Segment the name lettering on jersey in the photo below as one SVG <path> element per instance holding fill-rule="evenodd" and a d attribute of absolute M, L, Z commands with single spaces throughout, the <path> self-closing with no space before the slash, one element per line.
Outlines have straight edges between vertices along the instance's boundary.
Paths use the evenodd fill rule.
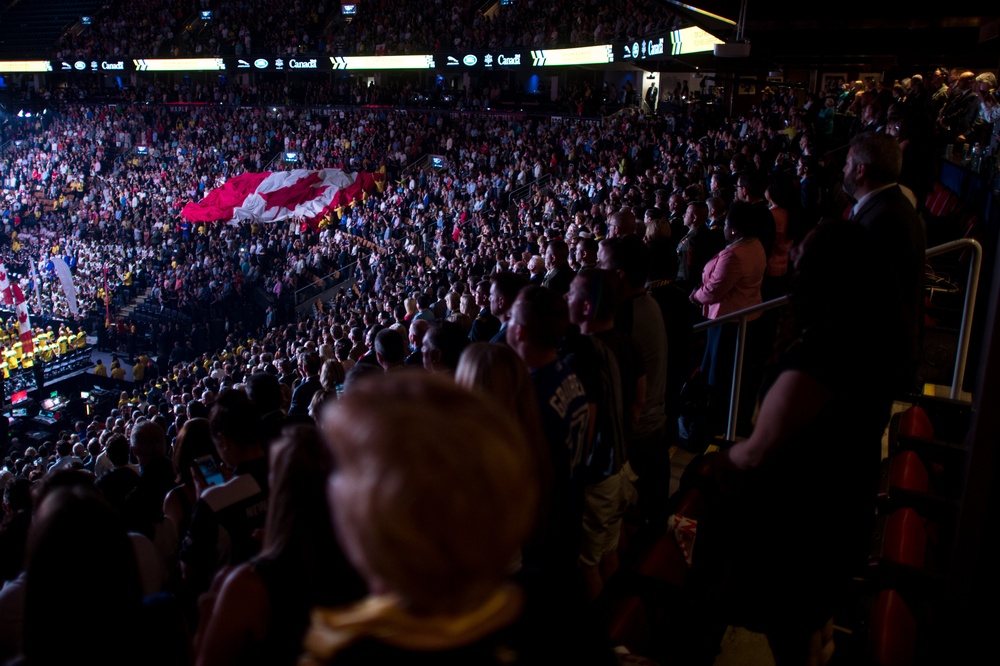
<path fill-rule="evenodd" d="M 586 398 L 586 393 L 581 383 L 575 375 L 569 375 L 555 391 L 549 402 L 550 407 L 557 413 L 560 418 L 565 418 L 573 401 L 580 397 Z"/>

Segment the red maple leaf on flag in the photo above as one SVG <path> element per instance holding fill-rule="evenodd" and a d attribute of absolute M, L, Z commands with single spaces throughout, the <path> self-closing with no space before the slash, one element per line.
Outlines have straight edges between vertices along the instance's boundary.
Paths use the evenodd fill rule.
<path fill-rule="evenodd" d="M 28 317 L 27 313 L 23 311 L 21 311 L 18 315 L 18 317 L 19 321 L 23 323 L 27 321 Z"/>
<path fill-rule="evenodd" d="M 316 171 L 288 186 L 274 191 L 261 194 L 262 198 L 267 202 L 266 211 L 275 208 L 284 208 L 292 210 L 297 206 L 318 198 L 322 196 L 328 186 L 316 187 L 322 180 Z"/>
<path fill-rule="evenodd" d="M 5 272 L 0 271 L 0 282 L 2 282 L 7 280 L 7 276 Z"/>

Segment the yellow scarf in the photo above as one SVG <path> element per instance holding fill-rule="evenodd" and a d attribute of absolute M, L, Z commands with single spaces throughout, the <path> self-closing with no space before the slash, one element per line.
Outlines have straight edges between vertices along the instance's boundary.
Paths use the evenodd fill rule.
<path fill-rule="evenodd" d="M 362 638 L 373 638 L 398 648 L 421 651 L 437 651 L 455 648 L 470 644 L 510 624 L 520 616 L 524 602 L 522 590 L 513 584 L 505 584 L 480 606 L 460 615 L 415 616 L 408 613 L 395 595 L 373 595 L 349 607 L 333 609 L 313 609 L 311 625 L 304 640 L 305 653 L 299 660 L 299 666 L 315 666 L 328 663 L 339 652 Z"/>

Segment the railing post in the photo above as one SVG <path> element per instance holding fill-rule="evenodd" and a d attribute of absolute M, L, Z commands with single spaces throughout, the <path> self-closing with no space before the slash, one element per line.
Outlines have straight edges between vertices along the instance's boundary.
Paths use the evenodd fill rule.
<path fill-rule="evenodd" d="M 727 438 L 730 442 L 735 440 L 742 376 L 745 348 L 746 330 L 748 321 L 746 315 L 739 317 L 735 360 L 733 373 L 727 431 Z"/>
<path fill-rule="evenodd" d="M 972 257 L 969 268 L 969 274 L 963 308 L 963 318 L 960 331 L 950 395 L 951 399 L 959 399 L 964 379 L 965 369 L 970 341 L 974 305 L 978 289 L 982 257 L 981 245 L 973 239 L 972 252 Z"/>

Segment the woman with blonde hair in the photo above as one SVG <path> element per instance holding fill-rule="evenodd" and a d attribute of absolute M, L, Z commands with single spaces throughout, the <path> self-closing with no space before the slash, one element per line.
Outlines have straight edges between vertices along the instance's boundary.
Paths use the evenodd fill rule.
<path fill-rule="evenodd" d="M 455 291 L 450 291 L 446 293 L 444 300 L 448 310 L 448 314 L 454 313 L 460 311 L 460 295 Z"/>
<path fill-rule="evenodd" d="M 418 311 L 418 307 L 416 299 L 408 296 L 404 301 L 403 305 L 406 313 L 403 319 L 404 322 L 410 322 L 417 313 Z"/>
<path fill-rule="evenodd" d="M 562 658 L 568 663 L 605 663 L 594 635 L 573 617 L 573 607 L 534 608 L 530 593 L 510 579 L 509 565 L 531 530 L 537 512 L 538 482 L 532 453 L 516 421 L 496 403 L 433 374 L 400 373 L 364 379 L 324 412 L 323 431 L 336 463 L 326 486 L 337 534 L 348 557 L 368 583 L 372 595 L 347 609 L 314 609 L 312 626 L 306 637 L 303 664 L 336 663 L 495 663 L 502 652 L 504 663 L 541 663 Z M 540 610 L 553 622 L 538 622 Z"/>
<path fill-rule="evenodd" d="M 459 385 L 484 395 L 497 404 L 511 417 L 516 419 L 530 447 L 538 472 L 542 499 L 535 532 L 527 547 L 538 541 L 552 517 L 552 490 L 553 474 L 552 457 L 548 451 L 538 409 L 534 386 L 526 364 L 510 346 L 491 343 L 474 343 L 466 348 L 460 357 L 455 379 Z"/>
<path fill-rule="evenodd" d="M 479 315 L 480 309 L 476 303 L 474 293 L 469 292 L 464 294 L 460 298 L 460 302 L 459 311 L 474 320 Z"/>

